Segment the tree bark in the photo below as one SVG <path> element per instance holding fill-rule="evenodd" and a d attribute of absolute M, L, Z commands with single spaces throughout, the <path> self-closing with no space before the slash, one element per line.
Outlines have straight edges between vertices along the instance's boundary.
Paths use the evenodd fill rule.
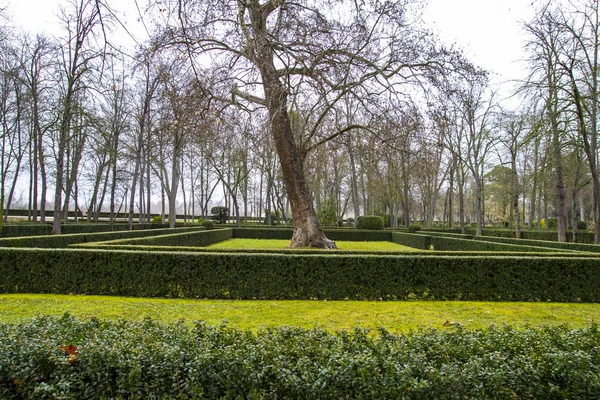
<path fill-rule="evenodd" d="M 268 11 L 256 0 L 248 1 L 252 27 L 255 34 L 253 42 L 255 60 L 261 75 L 265 94 L 267 109 L 269 113 L 272 134 L 281 165 L 283 178 L 291 205 L 294 228 L 292 239 L 288 247 L 295 247 L 336 248 L 335 243 L 327 238 L 324 233 L 317 217 L 304 175 L 302 160 L 294 139 L 291 128 L 287 104 L 287 93 L 280 79 L 274 63 L 274 54 L 268 38 L 267 23 Z"/>

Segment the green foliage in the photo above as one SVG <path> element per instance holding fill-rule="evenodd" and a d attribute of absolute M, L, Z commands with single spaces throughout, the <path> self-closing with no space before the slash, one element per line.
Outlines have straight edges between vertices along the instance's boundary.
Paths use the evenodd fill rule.
<path fill-rule="evenodd" d="M 587 224 L 586 222 L 582 220 L 578 220 L 577 223 L 577 229 L 580 230 L 584 231 L 587 230 Z"/>
<path fill-rule="evenodd" d="M 384 221 L 382 217 L 378 216 L 360 216 L 357 220 L 357 229 L 380 230 L 384 229 Z"/>
<path fill-rule="evenodd" d="M 228 298 L 251 299 L 405 299 L 415 298 L 445 300 L 542 301 L 600 302 L 600 277 L 597 273 L 599 259 L 588 257 L 546 257 L 539 253 L 527 258 L 513 256 L 499 257 L 471 256 L 457 257 L 412 255 L 408 256 L 319 254 L 213 253 L 160 252 L 59 249 L 21 249 L 1 248 L 0 253 L 0 293 L 55 293 L 100 294 L 149 297 Z"/>
<path fill-rule="evenodd" d="M 410 224 L 408 228 L 408 230 L 410 233 L 414 233 L 422 230 L 422 228 L 420 224 Z"/>
<path fill-rule="evenodd" d="M 80 321 L 66 315 L 61 318 L 38 318 L 19 325 L 0 324 L 0 397 L 7 399 L 38 398 L 188 398 L 192 399 L 283 398 L 319 399 L 330 398 L 391 399 L 448 399 L 452 398 L 495 399 L 531 398 L 540 399 L 592 399 L 600 397 L 600 358 L 597 348 L 600 332 L 596 324 L 584 329 L 564 327 L 518 330 L 507 327 L 473 331 L 459 329 L 454 332 L 430 331 L 396 335 L 382 329 L 376 339 L 366 330 L 358 329 L 331 334 L 319 329 L 284 328 L 263 330 L 255 334 L 222 326 L 209 326 L 199 321 L 191 329 L 183 324 L 162 325 L 150 320 L 139 322 Z M 69 357 L 60 347 L 70 345 L 74 356 Z"/>
<path fill-rule="evenodd" d="M 201 225 L 205 227 L 208 230 L 213 229 L 214 226 L 212 221 L 208 220 L 204 221 L 201 221 Z"/>
<path fill-rule="evenodd" d="M 317 216 L 319 220 L 322 225 L 330 225 L 337 224 L 338 220 L 337 211 L 337 205 L 335 199 L 330 197 L 327 197 L 322 201 L 320 209 L 317 212 Z"/>
<path fill-rule="evenodd" d="M 154 223 L 162 223 L 162 216 L 160 215 L 156 215 L 152 217 L 151 222 Z"/>
<path fill-rule="evenodd" d="M 281 223 L 282 215 L 280 211 L 281 210 L 276 210 L 272 212 L 270 211 L 266 211 L 266 215 L 263 221 L 265 225 L 269 225 L 269 214 L 271 218 L 270 225 L 278 225 Z"/>
<path fill-rule="evenodd" d="M 229 218 L 229 209 L 228 207 L 220 206 L 216 206 L 211 208 L 211 213 L 213 217 L 213 221 L 214 220 L 222 224 L 227 222 Z"/>

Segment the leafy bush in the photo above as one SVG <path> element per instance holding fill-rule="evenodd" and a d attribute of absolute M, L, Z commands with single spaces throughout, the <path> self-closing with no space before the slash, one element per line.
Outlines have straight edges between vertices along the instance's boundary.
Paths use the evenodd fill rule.
<path fill-rule="evenodd" d="M 212 221 L 208 220 L 204 221 L 201 221 L 201 225 L 205 227 L 208 230 L 213 229 L 214 226 Z"/>
<path fill-rule="evenodd" d="M 269 214 L 271 218 L 270 225 L 279 225 L 281 222 L 282 216 L 280 211 L 276 210 L 272 212 L 270 211 L 266 211 L 266 214 L 264 219 L 263 222 L 265 225 L 269 225 Z"/>
<path fill-rule="evenodd" d="M 338 222 L 337 210 L 337 206 L 336 202 L 334 198 L 329 197 L 324 199 L 319 210 L 317 212 L 317 216 L 319 220 L 322 225 L 332 225 Z"/>
<path fill-rule="evenodd" d="M 380 230 L 384 229 L 384 222 L 382 217 L 378 216 L 360 216 L 357 220 L 357 229 Z"/>
<path fill-rule="evenodd" d="M 213 221 L 214 220 L 222 224 L 226 223 L 228 221 L 229 217 L 229 209 L 228 207 L 220 206 L 216 206 L 211 208 L 211 213 L 213 217 Z"/>
<path fill-rule="evenodd" d="M 423 230 L 420 224 L 410 224 L 408 228 L 408 231 L 412 233 Z"/>
<path fill-rule="evenodd" d="M 578 230 L 582 230 L 583 231 L 587 230 L 587 224 L 586 222 L 582 220 L 578 220 L 577 222 L 577 226 Z"/>
<path fill-rule="evenodd" d="M 151 222 L 154 223 L 162 223 L 162 216 L 160 215 L 156 215 L 152 217 Z"/>
<path fill-rule="evenodd" d="M 600 331 L 596 324 L 584 329 L 571 329 L 565 326 L 541 329 L 492 328 L 479 331 L 458 330 L 454 332 L 431 331 L 394 335 L 382 329 L 378 337 L 372 337 L 366 329 L 331 333 L 318 329 L 308 330 L 286 327 L 251 332 L 232 329 L 222 325 L 214 327 L 199 322 L 190 328 L 182 324 L 162 325 L 150 320 L 139 322 L 79 321 L 67 315 L 60 318 L 41 317 L 18 325 L 0 324 L 0 397 L 5 399 L 42 398 L 148 398 L 231 399 L 256 398 L 323 399 L 327 398 L 380 399 L 516 399 L 595 399 L 600 397 L 600 356 L 597 347 L 600 340 Z"/>

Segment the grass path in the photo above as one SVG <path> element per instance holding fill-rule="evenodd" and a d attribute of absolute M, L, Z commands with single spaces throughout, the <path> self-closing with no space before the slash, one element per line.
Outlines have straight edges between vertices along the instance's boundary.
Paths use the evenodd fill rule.
<path fill-rule="evenodd" d="M 140 320 L 147 317 L 166 323 L 176 321 L 182 318 L 189 322 L 203 320 L 210 325 L 225 322 L 236 328 L 253 330 L 284 325 L 301 327 L 310 329 L 316 326 L 332 331 L 360 327 L 373 329 L 382 326 L 393 332 L 406 332 L 422 328 L 454 329 L 454 323 L 462 324 L 466 329 L 484 328 L 493 324 L 500 325 L 504 324 L 520 327 L 528 325 L 537 327 L 551 325 L 568 324 L 573 327 L 589 326 L 591 321 L 600 322 L 600 304 L 528 303 L 458 302 L 383 302 L 361 301 L 271 301 L 205 300 L 182 300 L 89 296 L 23 294 L 0 294 L 0 322 L 13 323 L 34 317 L 38 314 L 61 315 L 67 312 L 79 318 L 122 319 Z"/>
<path fill-rule="evenodd" d="M 214 249 L 285 249 L 291 240 L 265 239 L 230 239 L 207 246 L 207 248 Z M 393 251 L 420 252 L 421 250 L 387 241 L 368 242 L 352 241 L 335 241 L 339 250 L 370 251 Z"/>

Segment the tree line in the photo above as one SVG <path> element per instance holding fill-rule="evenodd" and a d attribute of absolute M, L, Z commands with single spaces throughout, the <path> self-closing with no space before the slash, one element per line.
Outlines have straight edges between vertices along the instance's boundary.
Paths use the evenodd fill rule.
<path fill-rule="evenodd" d="M 600 243 L 600 179 L 598 175 L 598 58 L 600 38 L 599 1 L 583 0 L 567 4 L 556 1 L 537 2 L 534 19 L 522 22 L 528 57 L 516 95 L 521 105 L 515 110 L 504 109 L 488 72 L 473 65 L 457 47 L 447 46 L 419 23 L 416 0 L 370 2 L 255 0 L 169 1 L 149 4 L 142 15 L 152 28 L 151 39 L 127 49 L 110 39 L 121 23 L 108 4 L 99 0 L 73 0 L 62 6 L 60 36 L 31 35 L 5 24 L 0 31 L 1 211 L 19 206 L 27 208 L 30 221 L 43 223 L 52 216 L 54 232 L 58 234 L 70 211 L 81 211 L 84 221 L 98 221 L 103 210 L 114 223 L 117 213 L 126 214 L 129 222 L 150 222 L 152 213 L 159 213 L 174 227 L 176 213 L 206 217 L 214 204 L 228 207 L 239 225 L 251 219 L 294 223 L 294 246 L 333 247 L 320 228 L 365 215 L 383 215 L 391 228 L 416 222 L 466 229 L 473 224 L 480 235 L 486 225 L 508 226 L 515 230 L 547 227 L 556 220 L 558 240 L 566 241 L 569 227 L 576 236 L 580 220 L 590 222 Z"/>

